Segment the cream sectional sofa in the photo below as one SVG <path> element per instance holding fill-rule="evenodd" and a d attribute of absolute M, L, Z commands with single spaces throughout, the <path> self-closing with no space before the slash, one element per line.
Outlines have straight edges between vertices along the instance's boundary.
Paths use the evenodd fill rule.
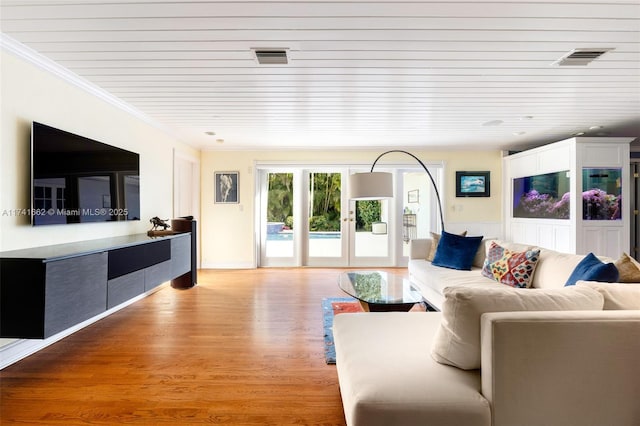
<path fill-rule="evenodd" d="M 409 277 L 414 287 L 420 291 L 426 301 L 437 310 L 441 310 L 444 299 L 443 291 L 445 287 L 456 286 L 485 286 L 504 287 L 504 285 L 482 275 L 481 271 L 489 245 L 493 242 L 513 251 L 523 251 L 539 248 L 533 246 L 491 239 L 483 241 L 474 259 L 472 269 L 468 271 L 462 271 L 435 266 L 426 259 L 433 240 L 430 239 L 411 240 L 408 268 Z M 539 260 L 533 276 L 532 288 L 562 288 L 577 265 L 584 257 L 584 255 L 569 254 L 546 249 L 540 248 Z M 599 256 L 602 261 L 612 262 L 614 260 Z"/>
<path fill-rule="evenodd" d="M 599 426 L 603 425 L 640 426 L 640 286 L 625 284 L 599 284 L 580 282 L 575 286 L 560 289 L 582 257 L 543 250 L 533 280 L 534 289 L 513 289 L 483 277 L 477 268 L 471 271 L 443 270 L 418 259 L 412 259 L 410 264 L 411 278 L 430 302 L 442 312 L 430 312 L 341 314 L 335 317 L 333 330 L 337 357 L 336 363 L 346 421 L 349 426 L 403 425 L 510 426 Z M 623 309 L 603 310 L 603 306 Z M 427 242 L 416 242 L 424 248 Z M 527 247 L 509 245 L 513 249 Z"/>

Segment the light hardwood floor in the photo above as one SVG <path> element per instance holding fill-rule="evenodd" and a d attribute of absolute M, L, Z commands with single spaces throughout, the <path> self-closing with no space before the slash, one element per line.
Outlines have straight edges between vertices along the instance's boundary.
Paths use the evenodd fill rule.
<path fill-rule="evenodd" d="M 301 269 L 203 270 L 199 272 L 199 285 L 189 290 L 178 290 L 168 287 L 80 331 L 0 372 L 0 425 L 43 424 L 49 425 L 104 424 L 183 425 L 196 424 L 269 425 L 345 425 L 335 366 L 324 361 L 321 298 L 344 295 L 337 286 L 338 269 Z M 403 274 L 404 268 L 390 271 Z"/>

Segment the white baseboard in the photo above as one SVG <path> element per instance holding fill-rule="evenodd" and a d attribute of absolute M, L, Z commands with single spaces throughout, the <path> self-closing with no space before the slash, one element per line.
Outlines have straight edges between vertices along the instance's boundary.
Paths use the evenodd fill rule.
<path fill-rule="evenodd" d="M 255 269 L 256 265 L 250 262 L 240 262 L 236 263 L 234 262 L 226 263 L 212 262 L 202 261 L 201 269 Z"/>
<path fill-rule="evenodd" d="M 88 326 L 150 295 L 170 284 L 166 283 L 125 302 L 85 321 L 46 339 L 21 339 L 6 345 L 0 348 L 0 370 L 31 355 L 64 338 L 83 328 Z"/>

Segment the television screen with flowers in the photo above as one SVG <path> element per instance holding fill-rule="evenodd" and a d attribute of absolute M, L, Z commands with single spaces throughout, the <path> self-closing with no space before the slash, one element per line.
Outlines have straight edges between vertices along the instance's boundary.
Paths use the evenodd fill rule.
<path fill-rule="evenodd" d="M 570 184 L 569 171 L 558 172 L 524 177 L 513 179 L 513 217 L 524 218 L 570 219 Z"/>
<path fill-rule="evenodd" d="M 582 174 L 582 183 L 583 191 L 582 195 L 583 205 L 583 220 L 621 220 L 622 216 L 621 209 L 622 200 L 621 185 L 621 176 L 622 170 L 619 168 L 614 169 L 600 168 L 584 168 Z"/>

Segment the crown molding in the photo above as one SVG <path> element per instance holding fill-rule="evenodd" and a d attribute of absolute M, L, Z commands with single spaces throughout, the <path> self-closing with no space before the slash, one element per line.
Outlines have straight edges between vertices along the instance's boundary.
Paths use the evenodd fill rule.
<path fill-rule="evenodd" d="M 131 105 L 59 64 L 34 50 L 1 32 L 0 34 L 0 48 L 5 51 L 28 62 L 49 73 L 86 92 L 115 107 L 127 113 L 173 138 L 181 141 L 173 130 L 157 121 Z"/>

